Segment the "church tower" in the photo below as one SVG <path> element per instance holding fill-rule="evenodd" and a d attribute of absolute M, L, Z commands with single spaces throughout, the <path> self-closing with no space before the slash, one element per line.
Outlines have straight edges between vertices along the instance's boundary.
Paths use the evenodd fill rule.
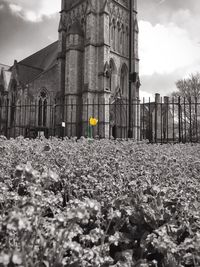
<path fill-rule="evenodd" d="M 65 107 L 62 112 L 62 118 L 67 124 L 71 122 L 71 127 L 66 128 L 66 135 L 86 135 L 88 120 L 90 116 L 96 116 L 99 120 L 99 134 L 103 137 L 108 137 L 115 127 L 115 135 L 118 127 L 122 133 L 122 128 L 131 127 L 134 139 L 139 135 L 138 131 L 139 111 L 134 104 L 130 110 L 133 115 L 128 126 L 127 124 L 119 122 L 112 110 L 112 105 L 116 107 L 117 100 L 122 102 L 126 108 L 128 103 L 138 103 L 139 91 L 138 27 L 137 20 L 137 0 L 62 0 L 62 6 L 60 14 L 59 35 L 59 52 L 58 56 L 59 76 L 59 91 Z M 127 108 L 123 115 L 129 118 L 130 114 Z M 123 113 L 119 110 L 119 115 Z M 126 137 L 125 130 L 123 136 Z"/>

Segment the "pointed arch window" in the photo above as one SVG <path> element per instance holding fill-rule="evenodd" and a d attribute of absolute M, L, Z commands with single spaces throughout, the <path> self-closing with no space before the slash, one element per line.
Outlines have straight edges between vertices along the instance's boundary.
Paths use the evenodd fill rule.
<path fill-rule="evenodd" d="M 117 29 L 116 36 L 117 34 L 116 39 L 116 50 L 119 54 L 120 53 L 120 49 L 121 41 L 120 37 L 121 33 L 121 26 L 119 20 L 117 23 Z"/>
<path fill-rule="evenodd" d="M 17 90 L 17 83 L 14 79 L 12 82 L 12 86 L 11 101 L 10 116 L 10 124 L 13 125 L 15 120 L 16 110 L 16 106 Z"/>
<path fill-rule="evenodd" d="M 115 46 L 116 40 L 115 41 L 116 37 L 116 33 L 115 30 L 116 32 L 115 20 L 113 19 L 110 26 L 110 38 L 111 36 L 110 40 L 110 44 L 112 49 L 115 50 Z"/>
<path fill-rule="evenodd" d="M 38 105 L 38 126 L 45 127 L 47 124 L 47 93 L 43 90 L 42 90 L 39 96 Z"/>
<path fill-rule="evenodd" d="M 122 66 L 120 80 L 120 84 L 122 95 L 126 95 L 128 91 L 128 69 L 126 65 L 125 64 Z"/>
<path fill-rule="evenodd" d="M 134 43 L 135 49 L 134 50 L 135 52 L 134 57 L 137 58 L 138 58 L 138 34 L 139 32 L 138 23 L 136 19 L 134 22 L 134 28 L 135 32 L 134 36 L 135 40 L 134 38 Z"/>
<path fill-rule="evenodd" d="M 45 99 L 43 103 L 43 126 L 46 126 L 47 120 L 47 100 Z"/>
<path fill-rule="evenodd" d="M 129 29 L 127 25 L 126 29 L 125 38 L 125 56 L 127 56 L 128 58 L 129 52 Z"/>
<path fill-rule="evenodd" d="M 123 42 L 124 36 L 123 37 L 124 32 L 123 34 L 124 31 L 124 27 L 122 23 L 120 34 L 120 53 L 123 54 L 123 44 L 124 40 Z"/>
<path fill-rule="evenodd" d="M 114 92 L 115 86 L 115 65 L 113 60 L 111 58 L 110 63 L 110 91 L 113 92 Z"/>
<path fill-rule="evenodd" d="M 124 52 L 125 48 L 124 50 L 125 44 L 125 32 L 124 25 L 122 25 L 121 34 L 121 52 L 123 56 L 124 54 Z"/>

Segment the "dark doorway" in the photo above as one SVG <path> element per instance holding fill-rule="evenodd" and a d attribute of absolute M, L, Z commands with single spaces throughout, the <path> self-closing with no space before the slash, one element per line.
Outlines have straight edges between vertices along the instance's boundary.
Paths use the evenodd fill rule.
<path fill-rule="evenodd" d="M 117 136 L 117 129 L 115 124 L 112 128 L 112 135 L 115 140 Z"/>

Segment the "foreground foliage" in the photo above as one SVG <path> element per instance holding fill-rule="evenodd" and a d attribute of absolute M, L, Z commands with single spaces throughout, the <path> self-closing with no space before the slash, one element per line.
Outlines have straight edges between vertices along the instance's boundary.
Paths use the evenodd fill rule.
<path fill-rule="evenodd" d="M 58 139 L 48 140 L 28 140 L 20 137 L 16 140 L 7 140 L 1 136 L 0 144 L 0 266 L 71 267 L 104 267 L 109 266 L 132 267 L 167 267 L 200 266 L 200 181 L 199 177 L 200 169 L 200 145 L 151 145 L 129 141 L 120 141 L 76 139 L 62 141 Z"/>

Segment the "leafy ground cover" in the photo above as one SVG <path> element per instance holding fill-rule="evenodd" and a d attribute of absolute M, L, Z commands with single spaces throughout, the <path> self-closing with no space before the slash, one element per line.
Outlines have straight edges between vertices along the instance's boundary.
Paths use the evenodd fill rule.
<path fill-rule="evenodd" d="M 136 143 L 132 141 L 72 139 L 62 141 L 58 139 L 46 140 L 30 140 L 20 137 L 15 140 L 9 140 L 0 136 L 0 266 L 49 267 L 60 267 L 64 266 L 75 267 L 104 267 L 109 266 L 132 267 L 167 267 L 200 266 L 200 144 L 150 145 L 144 142 Z"/>

